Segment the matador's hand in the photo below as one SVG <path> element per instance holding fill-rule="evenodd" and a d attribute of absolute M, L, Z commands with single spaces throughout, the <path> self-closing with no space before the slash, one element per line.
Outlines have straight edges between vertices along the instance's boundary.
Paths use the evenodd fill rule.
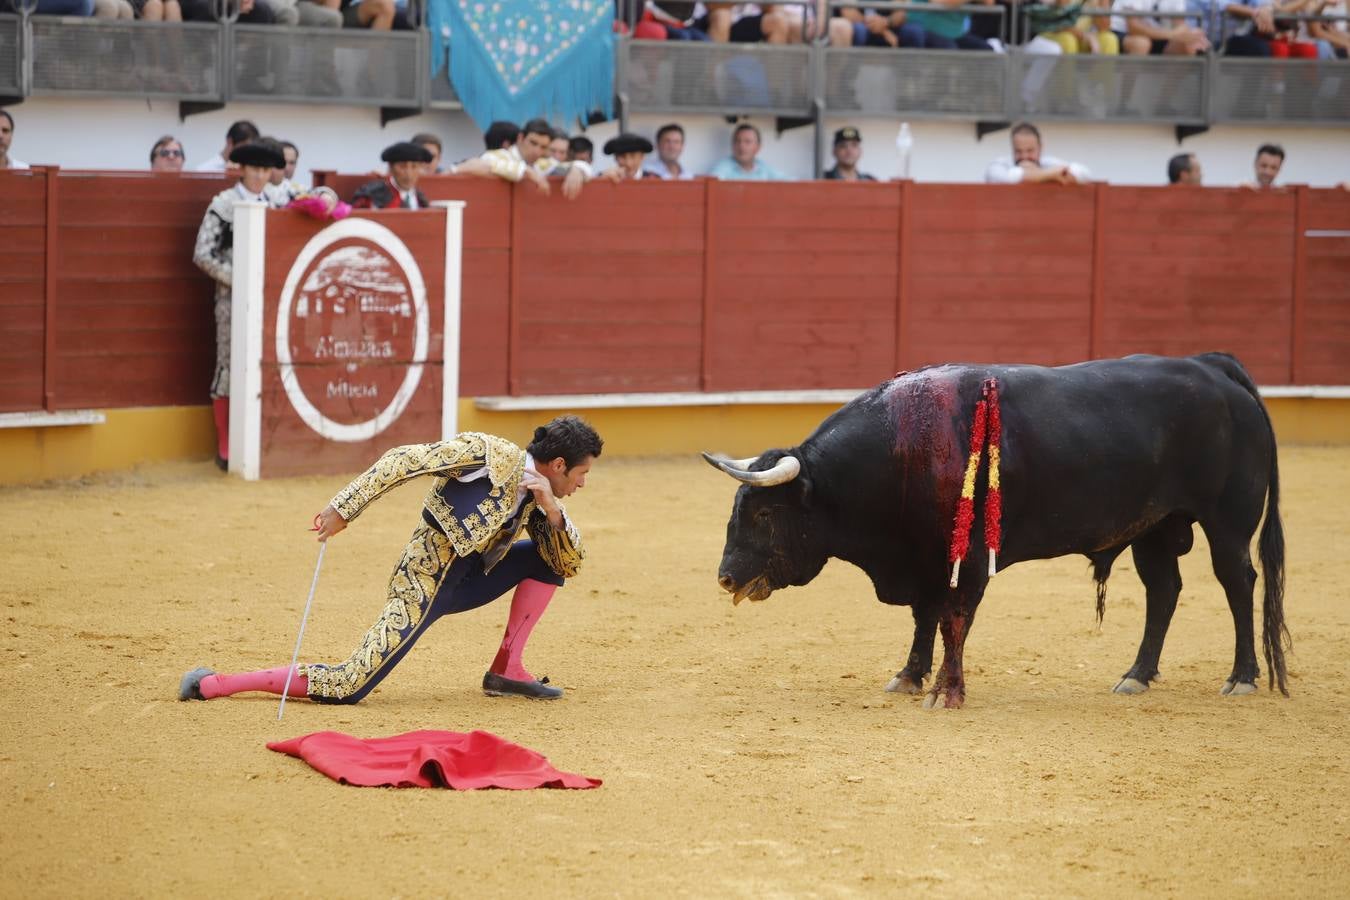
<path fill-rule="evenodd" d="M 550 482 L 541 475 L 527 470 L 522 473 L 522 482 L 527 489 L 533 493 L 537 506 L 552 518 L 559 510 L 556 498 L 552 490 Z"/>
<path fill-rule="evenodd" d="M 345 529 L 347 525 L 346 520 L 330 505 L 315 517 L 315 529 L 318 533 L 318 541 L 323 542 Z"/>

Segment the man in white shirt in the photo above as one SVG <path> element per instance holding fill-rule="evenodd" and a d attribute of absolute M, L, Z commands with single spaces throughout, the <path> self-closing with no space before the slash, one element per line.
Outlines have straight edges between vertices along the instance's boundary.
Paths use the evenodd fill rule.
<path fill-rule="evenodd" d="M 208 159 L 196 167 L 196 171 L 203 172 L 224 172 L 229 166 L 229 159 L 234 150 L 258 139 L 260 135 L 258 128 L 251 121 L 241 120 L 232 124 L 227 132 L 225 146 L 221 153 Z"/>
<path fill-rule="evenodd" d="M 0 169 L 23 170 L 30 168 L 27 164 L 12 158 L 9 153 L 14 131 L 14 121 L 11 114 L 5 110 L 0 110 Z"/>
<path fill-rule="evenodd" d="M 656 134 L 656 150 L 658 159 L 648 165 L 647 172 L 664 180 L 692 180 L 695 174 L 680 162 L 685 139 L 684 129 L 678 124 L 672 123 L 661 127 Z"/>
<path fill-rule="evenodd" d="M 1042 154 L 1041 134 L 1033 124 L 1023 122 L 1014 126 L 1011 133 L 1012 158 L 1000 158 L 991 163 L 986 171 L 985 182 L 993 184 L 1042 183 L 1076 184 L 1088 181 L 1091 175 L 1085 166 Z"/>
<path fill-rule="evenodd" d="M 532 119 L 524 125 L 517 141 L 511 146 L 504 149 L 487 151 L 479 158 L 490 168 L 490 174 L 512 182 L 528 179 L 543 193 L 550 193 L 548 175 L 563 175 L 562 193 L 568 199 L 575 199 L 580 193 L 585 182 L 594 176 L 590 164 L 580 160 L 558 161 L 549 154 L 555 130 L 544 119 Z M 620 178 L 616 170 L 609 170 L 603 177 L 616 181 Z"/>

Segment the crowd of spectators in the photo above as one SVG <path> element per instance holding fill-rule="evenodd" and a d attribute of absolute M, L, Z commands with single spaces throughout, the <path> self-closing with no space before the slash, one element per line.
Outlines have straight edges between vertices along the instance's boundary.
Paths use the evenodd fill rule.
<path fill-rule="evenodd" d="M 675 0 L 615 0 L 616 29 L 637 39 L 779 44 L 821 41 L 835 47 L 926 49 L 1001 50 L 1014 37 L 1030 51 L 1054 54 L 1199 54 L 1218 48 L 1229 55 L 1346 59 L 1350 46 L 1350 28 L 1345 20 L 1309 21 L 1308 16 L 1347 16 L 1347 0 L 1040 0 L 912 0 L 931 9 L 900 9 L 839 6 L 823 0 L 786 4 L 679 2 Z M 407 0 L 230 0 L 242 23 L 405 31 L 417 25 Z M 0 0 L 0 13 L 30 9 L 34 14 L 146 21 L 214 21 L 218 10 L 217 0 Z M 987 7 L 988 14 L 968 14 L 968 7 Z"/>
<path fill-rule="evenodd" d="M 594 143 L 584 135 L 569 136 L 541 118 L 520 125 L 496 121 L 483 133 L 484 149 L 480 155 L 448 164 L 442 159 L 443 141 L 433 133 L 419 133 L 386 149 L 382 158 L 389 168 L 362 189 L 377 196 L 367 202 L 352 197 L 355 206 L 418 208 L 425 205 L 416 185 L 427 174 L 454 174 L 518 182 L 527 181 L 546 194 L 558 178 L 563 196 L 575 199 L 590 180 L 619 181 L 650 179 L 680 181 L 701 177 L 747 181 L 795 181 L 759 157 L 763 138 L 757 126 L 741 121 L 731 130 L 729 154 L 697 175 L 682 159 L 686 134 L 678 122 L 665 125 L 655 131 L 654 140 L 638 134 L 622 132 L 602 146 L 609 165 L 596 161 Z M 270 158 L 281 160 L 263 191 L 274 205 L 283 206 L 307 191 L 295 178 L 301 151 L 293 141 L 262 135 L 255 124 L 242 119 L 229 125 L 220 152 L 190 168 L 182 142 L 170 134 L 157 139 L 149 151 L 149 169 L 155 173 L 220 172 L 237 167 L 228 161 L 244 146 L 264 146 Z M 1069 185 L 1089 183 L 1094 179 L 1086 166 L 1044 153 L 1041 133 L 1033 123 L 1020 122 L 1010 130 L 1010 155 L 993 160 L 985 170 L 984 181 L 991 184 L 1044 183 Z M 831 148 L 833 163 L 821 176 L 824 180 L 877 181 L 862 169 L 862 134 L 856 127 L 846 126 L 834 132 Z M 1243 186 L 1261 190 L 1273 188 L 1286 156 L 1281 146 L 1269 142 L 1258 147 L 1252 177 Z M 1194 153 L 1179 153 L 1168 159 L 1165 171 L 1168 185 L 1201 186 L 1202 166 Z M 10 153 L 16 125 L 12 113 L 0 108 L 0 170 L 29 168 Z"/>
<path fill-rule="evenodd" d="M 229 12 L 238 11 L 238 21 L 250 24 L 271 24 L 291 26 L 409 30 L 415 27 L 407 0 L 230 0 Z M 216 0 L 0 0 L 0 12 L 30 11 L 35 15 L 46 15 L 121 20 L 214 22 L 220 7 Z"/>
<path fill-rule="evenodd" d="M 1044 0 L 1034 3 L 1021 0 L 913 0 L 932 9 L 901 9 L 837 6 L 821 0 L 796 5 L 669 2 L 665 0 L 636 0 L 620 4 L 618 28 L 639 39 L 779 44 L 818 39 L 834 47 L 1000 50 L 1014 37 L 1030 51 L 1049 54 L 1195 55 L 1219 48 L 1231 55 L 1345 59 L 1350 45 L 1350 31 L 1345 20 L 1313 21 L 1285 16 L 1346 16 L 1348 0 Z M 989 7 L 989 14 L 970 15 L 959 7 Z M 1026 24 L 1011 28 L 1015 16 Z"/>

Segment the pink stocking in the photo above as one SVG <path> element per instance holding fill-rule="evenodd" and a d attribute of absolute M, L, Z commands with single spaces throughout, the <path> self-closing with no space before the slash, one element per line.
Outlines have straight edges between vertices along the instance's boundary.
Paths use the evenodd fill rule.
<path fill-rule="evenodd" d="M 207 700 L 247 691 L 261 691 L 279 695 L 283 693 L 288 667 L 277 668 L 236 674 L 217 674 L 207 676 L 201 680 L 199 687 L 202 697 Z M 308 677 L 297 674 L 291 677 L 288 696 L 293 697 L 307 697 Z"/>
<path fill-rule="evenodd" d="M 533 681 L 534 677 L 522 666 L 523 651 L 534 626 L 543 614 L 557 588 L 553 585 L 531 579 L 525 579 L 519 583 L 513 596 L 506 630 L 499 650 L 490 667 L 491 672 L 514 680 Z"/>
<path fill-rule="evenodd" d="M 218 448 L 217 453 L 223 459 L 229 459 L 229 397 L 219 397 L 213 399 L 213 412 L 217 435 Z"/>

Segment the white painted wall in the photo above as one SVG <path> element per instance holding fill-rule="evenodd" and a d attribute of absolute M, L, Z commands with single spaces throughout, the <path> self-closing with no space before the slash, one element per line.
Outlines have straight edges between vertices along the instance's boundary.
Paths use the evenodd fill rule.
<path fill-rule="evenodd" d="M 12 155 L 31 164 L 52 163 L 68 168 L 147 169 L 149 148 L 161 134 L 173 134 L 184 142 L 190 168 L 221 149 L 226 128 L 236 119 L 252 119 L 264 133 L 295 142 L 301 149 L 300 180 L 307 181 L 311 167 L 356 172 L 380 168 L 379 153 L 386 145 L 425 130 L 443 138 L 446 159 L 459 159 L 482 152 L 481 135 L 470 119 L 460 111 L 437 111 L 380 126 L 378 109 L 270 104 L 235 104 L 179 122 L 177 103 L 127 100 L 32 98 L 9 109 L 17 123 Z M 1266 141 L 1282 144 L 1288 154 L 1280 182 L 1327 186 L 1350 181 L 1350 128 L 1217 127 L 1178 146 L 1171 126 L 1065 123 L 1044 123 L 1045 152 L 1089 166 L 1095 178 L 1119 184 L 1141 185 L 1166 183 L 1166 160 L 1181 150 L 1198 153 L 1208 186 L 1232 186 L 1250 179 L 1255 148 Z M 1007 130 L 976 140 L 973 124 L 915 120 L 911 174 L 917 181 L 979 182 L 990 159 L 1009 153 Z M 631 120 L 632 129 L 651 136 L 662 123 L 679 120 L 687 130 L 686 162 L 701 173 L 728 152 L 731 128 L 721 116 L 643 116 Z M 891 119 L 828 119 L 825 140 L 844 123 L 858 127 L 863 135 L 863 169 L 883 179 L 900 175 L 894 141 L 899 123 Z M 781 171 L 801 178 L 811 174 L 813 130 L 807 126 L 775 136 L 772 118 L 752 119 L 766 135 L 762 157 Z M 617 131 L 615 123 L 605 123 L 586 131 L 599 147 Z"/>

